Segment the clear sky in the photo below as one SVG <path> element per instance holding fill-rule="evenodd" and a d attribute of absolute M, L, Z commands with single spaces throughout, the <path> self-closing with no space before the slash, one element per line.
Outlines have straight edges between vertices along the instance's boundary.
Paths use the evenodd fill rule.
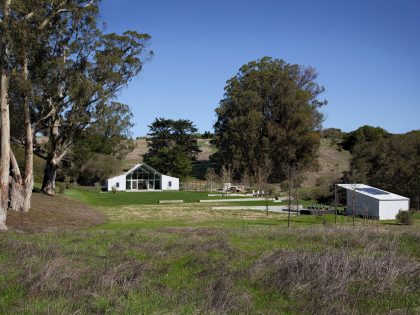
<path fill-rule="evenodd" d="M 327 89 L 323 96 L 330 104 L 322 109 L 326 116 L 324 127 L 335 127 L 350 131 L 366 124 L 382 127 L 393 133 L 401 133 L 420 128 L 420 0 L 256 0 L 252 1 L 244 0 L 103 0 L 101 7 L 101 18 L 106 24 L 106 32 L 122 32 L 128 29 L 150 34 L 152 38 L 150 48 L 156 53 L 153 59 L 119 96 L 119 101 L 129 104 L 134 112 L 136 126 L 132 129 L 134 136 L 145 135 L 148 130 L 147 126 L 157 117 L 191 119 L 201 131 L 211 130 L 216 118 L 214 111 L 223 95 L 225 82 L 236 74 L 241 65 L 264 56 L 283 59 L 290 63 L 314 66 L 319 72 L 318 82 Z"/>

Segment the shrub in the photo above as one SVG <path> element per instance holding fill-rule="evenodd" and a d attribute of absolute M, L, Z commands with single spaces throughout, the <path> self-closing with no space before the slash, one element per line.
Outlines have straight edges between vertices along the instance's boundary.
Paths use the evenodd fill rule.
<path fill-rule="evenodd" d="M 401 224 L 406 225 L 411 225 L 413 222 L 413 216 L 411 212 L 409 211 L 404 211 L 400 210 L 396 217 L 397 221 Z"/>
<path fill-rule="evenodd" d="M 115 193 L 117 192 L 117 188 L 114 186 L 112 186 L 112 192 Z"/>

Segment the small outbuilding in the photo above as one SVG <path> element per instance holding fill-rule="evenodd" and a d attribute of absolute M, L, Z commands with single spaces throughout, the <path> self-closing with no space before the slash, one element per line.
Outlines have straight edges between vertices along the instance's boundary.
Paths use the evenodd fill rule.
<path fill-rule="evenodd" d="M 352 215 L 354 210 L 355 216 L 368 216 L 366 217 L 382 220 L 394 220 L 399 211 L 409 211 L 410 199 L 393 193 L 389 192 L 370 186 L 362 184 L 339 184 L 336 186 L 346 189 L 347 193 L 347 202 L 346 213 Z"/>
<path fill-rule="evenodd" d="M 106 190 L 111 191 L 115 189 L 118 191 L 151 191 L 174 190 L 179 190 L 179 178 L 177 178 L 161 174 L 157 170 L 144 163 L 136 165 L 124 174 L 111 178 L 106 181 Z"/>

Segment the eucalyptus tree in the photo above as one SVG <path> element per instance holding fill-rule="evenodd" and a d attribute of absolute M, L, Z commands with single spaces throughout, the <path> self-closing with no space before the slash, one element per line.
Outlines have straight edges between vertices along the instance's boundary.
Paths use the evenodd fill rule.
<path fill-rule="evenodd" d="M 150 36 L 132 31 L 126 31 L 123 35 L 113 34 L 103 34 L 97 26 L 97 6 L 93 5 L 86 10 L 79 11 L 77 15 L 65 14 L 57 17 L 57 23 L 60 27 L 53 30 L 44 40 L 44 48 L 38 56 L 42 64 L 37 70 L 35 86 L 37 92 L 34 109 L 35 123 L 35 133 L 43 133 L 48 136 L 49 142 L 45 145 L 36 147 L 35 153 L 46 160 L 46 164 L 42 186 L 42 191 L 51 195 L 55 193 L 55 182 L 57 171 L 61 161 L 68 155 L 78 135 L 84 130 L 96 122 L 96 114 L 99 109 L 112 103 L 119 91 L 135 76 L 140 72 L 145 62 L 153 55 L 147 48 Z"/>
<path fill-rule="evenodd" d="M 0 5 L 0 119 L 1 124 L 0 139 L 1 152 L 0 157 L 0 229 L 6 229 L 6 212 L 8 208 L 19 211 L 27 211 L 30 206 L 30 201 L 33 185 L 33 139 L 34 131 L 31 118 L 31 97 L 32 87 L 30 79 L 30 66 L 40 38 L 46 30 L 56 27 L 56 22 L 63 13 L 72 12 L 76 9 L 87 8 L 93 5 L 95 1 L 59 1 L 61 2 L 42 0 L 1 0 Z M 11 149 L 11 120 L 13 129 L 13 140 L 18 139 L 25 147 L 25 161 L 22 173 Z M 10 113 L 16 114 L 11 118 Z"/>
<path fill-rule="evenodd" d="M 316 163 L 320 137 L 319 132 L 323 117 L 318 108 L 328 103 L 324 100 L 319 100 L 318 97 L 325 89 L 316 83 L 317 73 L 313 68 L 290 64 L 282 60 L 265 57 L 259 60 L 251 62 L 241 67 L 238 73 L 227 82 L 224 96 L 216 110 L 217 118 L 213 142 L 219 149 L 217 156 L 221 163 L 234 169 L 236 178 L 247 174 L 258 178 L 262 166 L 269 165 L 269 169 L 264 171 L 271 181 L 286 180 L 287 174 L 282 170 L 287 169 L 288 165 L 299 165 L 303 168 Z"/>
<path fill-rule="evenodd" d="M 63 29 L 62 21 L 65 17 L 75 23 L 84 12 L 96 12 L 96 1 L 63 1 L 59 2 L 44 0 L 39 1 L 29 0 L 14 0 L 12 4 L 13 19 L 8 27 L 11 34 L 11 49 L 13 73 L 12 78 L 14 84 L 9 93 L 11 97 L 10 102 L 12 115 L 11 120 L 13 124 L 12 133 L 12 141 L 24 147 L 25 161 L 21 170 L 12 151 L 10 151 L 11 171 L 9 197 L 9 209 L 17 211 L 29 211 L 33 185 L 33 149 L 36 119 L 36 99 L 38 90 L 36 84 L 40 70 L 44 65 L 44 60 L 40 57 L 44 49 L 46 40 L 52 34 L 56 34 Z"/>
<path fill-rule="evenodd" d="M 115 163 L 122 160 L 128 153 L 132 152 L 135 147 L 135 143 L 131 138 L 132 136 L 131 129 L 134 125 L 132 121 L 133 115 L 128 105 L 117 102 L 112 102 L 104 106 L 98 107 L 96 112 L 92 118 L 95 122 L 81 132 L 74 140 L 74 144 L 61 170 L 61 175 L 71 179 L 75 179 L 82 184 L 90 184 L 95 183 L 96 176 L 91 176 L 95 172 L 89 172 L 87 165 L 91 165 L 95 162 L 94 156 L 107 156 L 104 160 L 108 161 L 115 160 Z M 113 175 L 111 166 L 111 171 L 109 175 Z"/>
<path fill-rule="evenodd" d="M 0 27 L 1 36 L 0 57 L 0 121 L 1 125 L 0 138 L 0 216 L 0 230 L 8 229 L 5 224 L 9 197 L 9 182 L 10 160 L 10 126 L 8 90 L 9 90 L 10 72 L 10 31 L 11 19 L 10 15 L 11 7 L 11 0 L 4 0 L 1 4 Z"/>

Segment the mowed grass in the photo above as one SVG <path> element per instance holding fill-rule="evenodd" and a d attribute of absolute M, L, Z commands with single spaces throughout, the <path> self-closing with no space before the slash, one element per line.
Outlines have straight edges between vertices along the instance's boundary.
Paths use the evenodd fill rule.
<path fill-rule="evenodd" d="M 9 232 L 0 234 L 0 314 L 328 314 L 387 314 L 391 313 L 417 314 L 420 306 L 420 232 L 417 224 L 409 227 L 357 219 L 353 229 L 351 218 L 339 216 L 336 226 L 334 216 L 291 216 L 291 228 L 287 228 L 287 215 L 252 211 L 213 211 L 210 205 L 192 203 L 180 205 L 145 204 L 99 200 L 103 194 L 91 194 L 69 191 L 68 195 L 97 206 L 108 218 L 108 223 L 88 228 L 64 232 L 34 233 Z"/>
<path fill-rule="evenodd" d="M 66 190 L 65 194 L 75 199 L 89 204 L 94 206 L 105 207 L 112 207 L 128 205 L 143 205 L 158 204 L 160 200 L 182 200 L 186 203 L 191 203 L 206 199 L 230 199 L 245 198 L 243 197 L 232 197 L 228 196 L 220 197 L 210 197 L 208 192 L 175 191 L 145 192 L 118 192 L 114 193 L 110 192 L 105 192 L 101 193 L 94 191 L 82 189 L 71 189 Z"/>

